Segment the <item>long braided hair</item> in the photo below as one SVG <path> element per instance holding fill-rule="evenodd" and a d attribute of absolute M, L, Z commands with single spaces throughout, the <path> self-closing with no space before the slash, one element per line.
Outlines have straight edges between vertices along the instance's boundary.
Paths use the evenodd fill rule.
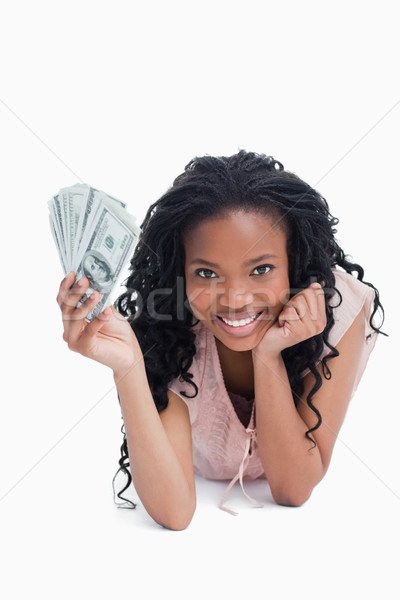
<path fill-rule="evenodd" d="M 189 370 L 196 352 L 194 326 L 197 322 L 190 309 L 185 292 L 185 280 L 183 236 L 204 220 L 222 216 L 236 210 L 257 212 L 281 222 L 287 233 L 291 297 L 314 281 L 322 283 L 326 299 L 326 326 L 322 333 L 282 351 L 295 404 L 304 392 L 303 377 L 306 369 L 312 373 L 316 382 L 305 400 L 316 416 L 316 423 L 305 435 L 315 444 L 310 434 L 322 424 L 321 415 L 311 400 L 322 384 L 322 378 L 317 369 L 318 362 L 322 362 L 323 376 L 328 379 L 331 373 L 327 362 L 339 354 L 329 341 L 329 334 L 334 324 L 334 307 L 329 302 L 336 290 L 341 301 L 340 292 L 335 289 L 335 279 L 332 268 L 339 267 L 363 281 L 364 272 L 361 266 L 349 260 L 335 238 L 337 219 L 331 215 L 326 200 L 314 189 L 294 174 L 285 170 L 282 164 L 270 156 L 241 150 L 231 157 L 196 157 L 186 166 L 185 171 L 176 178 L 171 188 L 149 208 L 141 228 L 141 234 L 130 265 L 130 274 L 126 282 L 126 289 L 116 302 L 116 307 L 129 321 L 138 339 L 143 353 L 148 380 L 157 409 L 161 412 L 168 404 L 167 385 L 178 376 L 193 388 L 193 397 L 197 395 L 198 388 Z M 117 496 L 124 501 L 123 507 L 135 507 L 134 503 L 121 496 L 131 483 L 126 436 L 122 425 L 123 440 L 117 475 L 121 470 L 127 477 L 126 484 Z M 375 332 L 379 332 L 383 321 L 383 310 L 377 289 L 370 283 L 364 282 L 374 290 L 375 296 L 370 323 Z M 379 309 L 382 321 L 376 326 L 372 320 Z M 321 360 L 324 344 L 330 349 L 330 354 Z"/>

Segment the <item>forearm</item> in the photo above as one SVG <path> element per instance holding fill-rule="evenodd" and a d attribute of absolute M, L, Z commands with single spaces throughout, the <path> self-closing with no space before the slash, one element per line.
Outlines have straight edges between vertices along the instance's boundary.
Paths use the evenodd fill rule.
<path fill-rule="evenodd" d="M 133 367 L 128 374 L 123 377 L 114 376 L 119 393 L 127 440 L 132 477 L 135 488 L 145 508 L 152 518 L 160 524 L 169 528 L 178 529 L 186 527 L 193 515 L 195 502 L 195 493 L 188 481 L 176 454 L 168 438 L 155 405 L 148 383 L 143 361 Z"/>
<path fill-rule="evenodd" d="M 280 355 L 274 358 L 259 360 L 255 359 L 254 363 L 257 435 L 260 454 L 263 465 L 274 498 L 279 504 L 298 505 L 304 503 L 308 498 L 315 486 L 323 478 L 323 467 L 320 454 L 317 446 L 313 448 L 313 443 L 305 437 L 305 433 L 309 428 L 298 413 L 294 403 L 284 363 Z"/>

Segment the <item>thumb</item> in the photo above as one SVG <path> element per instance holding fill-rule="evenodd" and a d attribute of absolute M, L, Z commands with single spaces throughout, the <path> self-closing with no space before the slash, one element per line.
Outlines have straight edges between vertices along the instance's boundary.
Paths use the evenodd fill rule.
<path fill-rule="evenodd" d="M 84 335 L 88 337 L 92 337 L 96 335 L 101 328 L 109 321 L 112 315 L 111 307 L 107 307 L 107 308 L 88 324 L 85 329 Z"/>

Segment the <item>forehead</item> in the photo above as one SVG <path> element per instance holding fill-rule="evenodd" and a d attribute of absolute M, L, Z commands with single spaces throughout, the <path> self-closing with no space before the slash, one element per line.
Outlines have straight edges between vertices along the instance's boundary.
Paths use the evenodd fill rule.
<path fill-rule="evenodd" d="M 278 218 L 254 212 L 236 211 L 222 217 L 206 219 L 190 230 L 184 237 L 184 244 L 186 259 L 205 258 L 214 257 L 214 262 L 218 262 L 217 258 L 245 261 L 253 256 L 264 254 L 286 255 L 287 238 L 283 221 Z"/>

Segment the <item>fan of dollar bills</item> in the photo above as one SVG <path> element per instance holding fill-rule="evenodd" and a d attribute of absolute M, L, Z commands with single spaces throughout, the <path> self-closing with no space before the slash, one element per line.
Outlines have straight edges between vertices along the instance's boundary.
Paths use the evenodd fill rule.
<path fill-rule="evenodd" d="M 81 299 L 79 305 L 96 289 L 101 293 L 100 301 L 89 314 L 86 320 L 91 321 L 109 304 L 112 291 L 138 240 L 139 230 L 135 219 L 126 209 L 126 204 L 97 189 L 84 184 L 77 184 L 70 187 L 63 188 L 48 202 L 50 225 L 65 275 L 74 270 L 78 281 L 83 275 L 89 279 L 90 287 Z"/>

